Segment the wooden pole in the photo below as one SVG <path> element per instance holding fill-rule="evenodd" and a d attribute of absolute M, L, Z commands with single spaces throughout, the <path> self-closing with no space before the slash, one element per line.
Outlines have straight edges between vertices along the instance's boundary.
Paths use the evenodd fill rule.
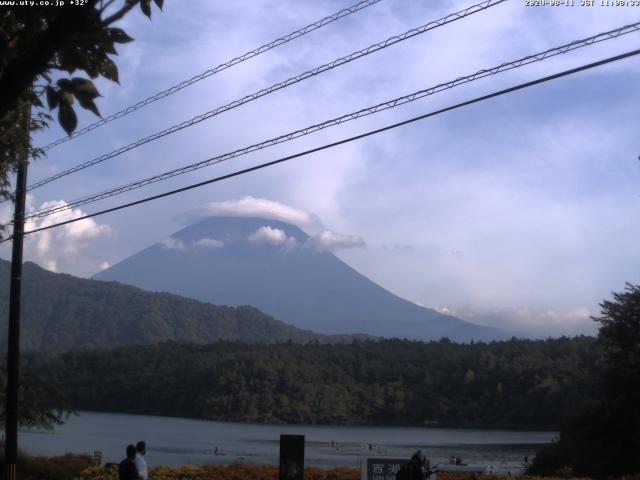
<path fill-rule="evenodd" d="M 16 480 L 16 471 L 18 443 L 17 437 L 20 340 L 21 293 L 23 253 L 24 221 L 27 184 L 27 172 L 29 144 L 30 103 L 26 103 L 25 114 L 26 118 L 17 120 L 24 120 L 26 124 L 25 132 L 26 136 L 24 153 L 17 166 L 14 219 L 12 241 L 12 254 L 8 332 L 6 397 L 5 448 L 6 480 Z"/>

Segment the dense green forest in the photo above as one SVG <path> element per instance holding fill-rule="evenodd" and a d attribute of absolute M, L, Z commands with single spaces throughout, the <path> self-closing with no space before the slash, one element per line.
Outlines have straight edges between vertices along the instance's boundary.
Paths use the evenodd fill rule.
<path fill-rule="evenodd" d="M 74 351 L 58 354 L 31 354 L 25 357 L 24 371 L 36 373 L 42 380 L 57 384 L 74 409 L 83 410 L 154 414 L 234 421 L 345 424 L 424 425 L 558 429 L 564 415 L 594 398 L 600 362 L 600 350 L 591 336 L 533 341 L 515 339 L 505 342 L 455 344 L 445 339 L 428 343 L 394 340 L 336 345 L 306 344 L 250 344 L 223 342 L 207 345 L 187 345 L 170 342 L 154 346 L 130 347 L 98 351 Z"/>

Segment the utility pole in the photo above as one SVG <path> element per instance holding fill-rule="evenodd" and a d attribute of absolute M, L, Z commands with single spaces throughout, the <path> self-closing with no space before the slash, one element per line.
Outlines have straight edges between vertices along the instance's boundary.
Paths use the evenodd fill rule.
<path fill-rule="evenodd" d="M 15 205 L 12 241 L 12 254 L 8 332 L 7 369 L 5 435 L 5 446 L 6 480 L 16 480 L 17 447 L 18 401 L 19 377 L 20 334 L 21 292 L 24 229 L 25 206 L 27 183 L 27 170 L 29 154 L 29 128 L 31 112 L 30 102 L 26 101 L 24 110 L 19 107 L 17 121 L 23 120 L 25 124 L 25 145 L 24 152 L 18 163 L 16 175 Z M 24 119 L 20 118 L 20 113 L 26 117 Z"/>

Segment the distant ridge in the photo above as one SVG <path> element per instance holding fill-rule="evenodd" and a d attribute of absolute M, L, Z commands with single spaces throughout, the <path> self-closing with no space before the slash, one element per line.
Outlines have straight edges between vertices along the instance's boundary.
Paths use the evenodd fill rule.
<path fill-rule="evenodd" d="M 250 343 L 273 343 L 291 341 L 297 343 L 316 341 L 322 343 L 349 342 L 358 337 L 348 336 L 325 336 L 293 327 L 275 319 L 250 306 L 231 307 L 217 306 L 167 293 L 154 293 L 113 282 L 103 282 L 50 272 L 28 261 L 23 267 L 23 286 L 21 344 L 24 350 L 62 351 L 72 349 L 102 349 L 126 345 L 155 344 L 166 341 L 197 343 L 208 343 L 220 340 L 244 341 Z M 8 313 L 10 263 L 0 259 L 0 310 Z M 0 316 L 0 330 L 4 336 L 7 330 L 7 314 Z M 0 342 L 0 350 L 6 349 L 6 342 Z"/>
<path fill-rule="evenodd" d="M 233 305 L 252 305 L 274 317 L 297 327 L 327 334 L 365 333 L 370 335 L 425 340 L 436 340 L 445 337 L 458 341 L 505 339 L 510 336 L 498 329 L 476 325 L 415 304 L 399 297 L 384 289 L 350 267 L 333 254 L 313 247 L 313 240 L 298 227 L 281 221 L 247 217 L 219 217 L 205 219 L 184 228 L 165 240 L 147 248 L 95 275 L 96 279 L 117 281 L 153 291 L 165 291 L 216 304 Z"/>

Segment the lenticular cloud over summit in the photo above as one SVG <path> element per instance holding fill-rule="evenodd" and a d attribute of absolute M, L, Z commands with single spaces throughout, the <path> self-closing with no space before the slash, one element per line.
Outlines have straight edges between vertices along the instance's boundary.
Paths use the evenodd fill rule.
<path fill-rule="evenodd" d="M 300 209 L 272 200 L 246 196 L 236 200 L 230 200 L 208 203 L 179 215 L 177 219 L 184 224 L 191 224 L 207 218 L 226 217 L 233 217 L 260 218 L 266 220 L 279 221 L 300 227 L 322 227 L 322 223 L 317 216 Z M 323 228 L 321 232 L 311 237 L 305 242 L 305 246 L 310 247 L 318 251 L 333 251 L 356 248 L 366 248 L 366 243 L 362 238 L 356 235 L 348 235 L 334 232 Z M 297 243 L 295 239 L 286 235 L 283 231 L 266 224 L 249 236 L 248 240 L 253 243 L 268 243 L 274 245 L 285 245 L 293 248 Z M 165 244 L 165 249 L 173 247 Z"/>
<path fill-rule="evenodd" d="M 211 202 L 202 206 L 184 213 L 177 218 L 182 224 L 189 224 L 205 218 L 216 217 L 257 217 L 267 219 L 280 221 L 298 226 L 308 227 L 321 224 L 316 216 L 302 210 L 271 200 L 249 196 L 245 196 L 237 200 L 231 200 L 216 202 Z"/>

